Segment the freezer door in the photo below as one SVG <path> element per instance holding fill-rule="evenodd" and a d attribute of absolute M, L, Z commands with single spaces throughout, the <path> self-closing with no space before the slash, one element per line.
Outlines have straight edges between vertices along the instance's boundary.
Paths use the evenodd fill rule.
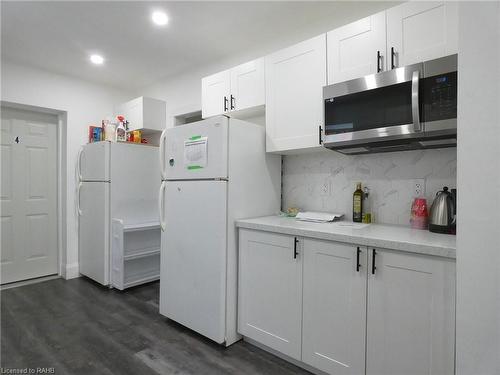
<path fill-rule="evenodd" d="M 78 158 L 77 165 L 80 181 L 110 181 L 110 142 L 103 141 L 103 142 L 90 143 L 82 147 Z"/>
<path fill-rule="evenodd" d="M 227 161 L 228 149 L 228 120 L 225 116 L 220 116 L 209 119 L 168 129 L 166 132 L 166 147 L 165 152 L 166 180 L 227 178 L 228 172 L 228 165 Z"/>
<path fill-rule="evenodd" d="M 79 263 L 80 273 L 104 285 L 109 285 L 109 227 L 110 223 L 109 212 L 109 201 L 110 183 L 102 182 L 84 182 L 79 184 L 79 191 L 77 199 L 79 199 Z"/>
<path fill-rule="evenodd" d="M 177 322 L 219 343 L 223 343 L 225 339 L 226 256 L 226 209 L 227 181 L 167 181 L 165 195 L 166 229 L 162 238 L 160 286 L 160 313 Z"/>

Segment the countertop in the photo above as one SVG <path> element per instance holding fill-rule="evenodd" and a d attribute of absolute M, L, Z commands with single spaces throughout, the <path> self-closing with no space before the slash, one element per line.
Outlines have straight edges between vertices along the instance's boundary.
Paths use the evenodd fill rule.
<path fill-rule="evenodd" d="M 331 223 L 316 223 L 299 221 L 294 218 L 275 216 L 267 216 L 250 219 L 243 219 L 235 221 L 237 227 L 320 239 L 350 243 L 366 246 L 375 247 L 450 258 L 456 258 L 456 236 L 452 235 L 432 233 L 426 230 L 419 230 L 403 226 L 376 224 L 362 225 L 345 221 L 338 221 Z"/>

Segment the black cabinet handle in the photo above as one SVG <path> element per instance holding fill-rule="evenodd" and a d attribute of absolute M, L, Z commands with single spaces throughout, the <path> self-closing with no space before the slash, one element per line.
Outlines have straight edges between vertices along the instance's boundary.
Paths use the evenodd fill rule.
<path fill-rule="evenodd" d="M 394 62 L 395 60 L 395 54 L 394 47 L 391 47 L 391 70 L 395 68 L 396 67 Z"/>
<path fill-rule="evenodd" d="M 235 109 L 235 99 L 233 95 L 230 95 L 230 109 L 233 110 Z"/>
<path fill-rule="evenodd" d="M 380 51 L 377 51 L 377 73 L 381 71 L 380 63 L 381 57 Z"/>
<path fill-rule="evenodd" d="M 322 142 L 323 144 L 322 135 L 323 130 L 320 124 L 319 129 L 319 143 L 321 146 Z"/>
<path fill-rule="evenodd" d="M 297 247 L 297 245 L 299 241 L 296 236 L 294 239 L 294 259 L 296 259 L 298 254 Z"/>
<path fill-rule="evenodd" d="M 360 266 L 360 254 L 361 252 L 360 247 L 357 247 L 356 264 L 356 271 L 359 272 Z"/>
<path fill-rule="evenodd" d="M 228 100 L 226 96 L 224 96 L 224 111 L 225 113 L 228 109 L 227 104 L 228 104 Z"/>
<path fill-rule="evenodd" d="M 374 248 L 372 251 L 372 274 L 375 274 L 376 267 L 375 265 L 376 251 Z"/>

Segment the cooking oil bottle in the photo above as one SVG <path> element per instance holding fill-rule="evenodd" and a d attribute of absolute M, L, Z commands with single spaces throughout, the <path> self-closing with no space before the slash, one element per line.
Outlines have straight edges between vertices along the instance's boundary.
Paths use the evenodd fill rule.
<path fill-rule="evenodd" d="M 363 198 L 364 194 L 362 189 L 361 186 L 361 182 L 356 183 L 356 189 L 353 194 L 353 221 L 356 222 L 362 222 L 363 210 Z"/>

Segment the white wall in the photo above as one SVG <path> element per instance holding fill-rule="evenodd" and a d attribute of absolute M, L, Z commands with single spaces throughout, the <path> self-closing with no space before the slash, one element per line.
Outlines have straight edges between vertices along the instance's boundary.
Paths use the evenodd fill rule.
<path fill-rule="evenodd" d="M 81 145 L 87 142 L 88 126 L 92 124 L 100 124 L 100 120 L 113 113 L 113 108 L 116 104 L 130 99 L 134 95 L 111 88 L 88 83 L 84 81 L 63 76 L 26 66 L 22 66 L 2 60 L 1 75 L 1 100 L 24 105 L 41 107 L 66 112 L 66 158 L 63 173 L 66 177 L 66 208 L 65 237 L 63 244 L 62 268 L 63 276 L 69 278 L 78 276 L 78 246 L 77 217 L 75 211 L 75 201 L 76 179 L 75 170 L 77 153 Z"/>
<path fill-rule="evenodd" d="M 500 2 L 469 2 L 459 4 L 459 100 L 458 127 L 458 176 L 457 273 L 457 375 L 467 375 L 500 374 L 500 222 L 498 217 L 500 210 Z"/>

